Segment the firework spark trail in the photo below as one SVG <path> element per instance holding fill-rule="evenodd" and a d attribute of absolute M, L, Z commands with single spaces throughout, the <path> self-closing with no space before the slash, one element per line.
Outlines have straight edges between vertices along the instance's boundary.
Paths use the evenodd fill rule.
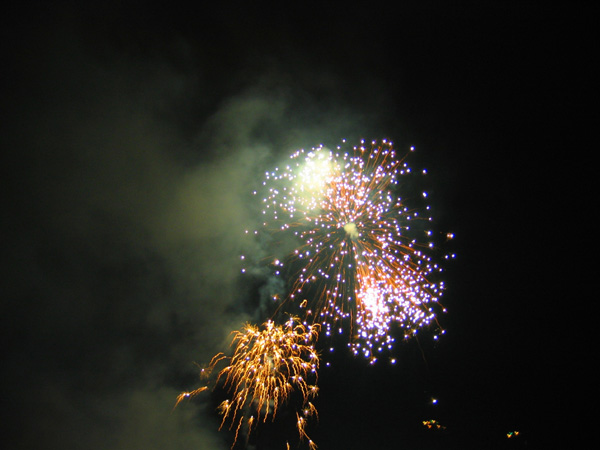
<path fill-rule="evenodd" d="M 283 262 L 277 258 L 273 263 L 276 275 L 283 273 L 286 265 L 294 283 L 281 307 L 291 302 L 305 309 L 305 319 L 312 323 L 322 323 L 328 336 L 345 318 L 351 321 L 351 346 L 355 353 L 361 353 L 373 361 L 376 352 L 392 346 L 394 340 L 389 331 L 392 323 L 397 323 L 406 330 L 406 337 L 435 320 L 435 306 L 443 290 L 443 284 L 430 281 L 441 269 L 428 254 L 434 247 L 431 230 L 419 235 L 410 227 L 416 220 L 431 221 L 429 216 L 422 217 L 419 211 L 408 207 L 396 194 L 400 178 L 412 172 L 404 158 L 397 158 L 391 142 L 383 141 L 367 147 L 363 145 L 354 148 L 352 152 L 332 151 L 320 146 L 308 152 L 301 150 L 291 155 L 291 164 L 267 173 L 263 184 L 268 191 L 263 200 L 263 230 L 253 232 L 270 234 L 292 233 L 299 243 Z"/>
<path fill-rule="evenodd" d="M 318 324 L 305 326 L 295 318 L 290 318 L 283 326 L 279 326 L 268 320 L 261 328 L 248 324 L 242 330 L 234 332 L 232 343 L 235 348 L 228 366 L 221 370 L 215 380 L 215 385 L 221 385 L 231 396 L 219 405 L 219 411 L 222 416 L 221 428 L 229 421 L 229 429 L 235 430 L 234 446 L 238 439 L 240 431 L 243 426 L 248 437 L 257 423 L 275 419 L 278 409 L 287 401 L 294 392 L 299 393 L 302 403 L 301 412 L 298 413 L 298 430 L 301 439 L 308 439 L 310 448 L 316 448 L 314 442 L 309 439 L 304 429 L 304 425 L 308 418 L 316 414 L 316 409 L 309 400 L 315 397 L 318 392 L 317 384 L 308 384 L 311 379 L 316 383 L 319 359 L 313 345 L 318 337 L 320 329 Z M 184 392 L 177 398 L 177 404 L 186 398 L 193 397 L 208 388 L 203 387 L 191 392 Z M 219 353 L 212 359 L 208 372 L 212 371 L 217 363 L 228 358 Z"/>

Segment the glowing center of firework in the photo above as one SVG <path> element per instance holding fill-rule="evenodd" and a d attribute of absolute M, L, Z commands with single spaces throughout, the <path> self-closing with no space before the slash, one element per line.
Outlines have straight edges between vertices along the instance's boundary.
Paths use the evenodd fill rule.
<path fill-rule="evenodd" d="M 357 240 L 359 236 L 358 228 L 357 227 L 355 223 L 347 223 L 343 227 L 347 235 L 353 240 Z"/>
<path fill-rule="evenodd" d="M 322 190 L 328 182 L 332 172 L 332 161 L 329 152 L 324 151 L 310 152 L 305 161 L 304 166 L 300 172 L 297 185 L 297 189 L 301 192 L 313 193 Z"/>
<path fill-rule="evenodd" d="M 358 292 L 358 297 L 366 311 L 370 312 L 374 316 L 386 312 L 385 307 L 383 303 L 382 292 L 375 287 L 369 287 Z"/>

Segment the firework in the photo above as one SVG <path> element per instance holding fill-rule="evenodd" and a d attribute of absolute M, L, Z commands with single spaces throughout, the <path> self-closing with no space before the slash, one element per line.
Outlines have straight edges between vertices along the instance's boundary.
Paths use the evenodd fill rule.
<path fill-rule="evenodd" d="M 268 320 L 261 328 L 248 324 L 240 331 L 234 332 L 232 343 L 235 348 L 228 366 L 221 370 L 216 378 L 215 385 L 221 385 L 228 393 L 230 397 L 219 405 L 219 411 L 222 416 L 221 428 L 228 422 L 230 430 L 235 430 L 234 446 L 243 427 L 248 437 L 257 423 L 275 419 L 278 409 L 287 402 L 293 393 L 298 393 L 301 403 L 297 427 L 301 439 L 307 439 L 311 448 L 317 447 L 307 436 L 304 427 L 308 418 L 316 415 L 316 410 L 310 400 L 318 394 L 316 383 L 319 358 L 313 346 L 319 334 L 319 325 L 304 326 L 297 318 L 290 318 L 283 326 L 279 326 Z M 177 403 L 186 398 L 194 396 L 207 388 L 203 387 L 194 391 L 180 394 Z M 209 367 L 210 372 L 219 361 L 228 358 L 220 354 L 213 358 Z"/>
<path fill-rule="evenodd" d="M 437 304 L 444 284 L 432 281 L 441 269 L 430 256 L 434 248 L 433 233 L 425 224 L 431 221 L 428 205 L 419 210 L 408 206 L 398 194 L 401 179 L 412 173 L 404 158 L 397 157 L 390 141 L 357 146 L 350 152 L 344 152 L 339 146 L 335 152 L 321 146 L 308 151 L 300 150 L 291 155 L 289 165 L 267 173 L 263 183 L 266 193 L 263 199 L 263 228 L 253 233 L 274 236 L 273 241 L 278 248 L 283 247 L 284 236 L 293 236 L 293 249 L 285 256 L 271 261 L 276 276 L 285 274 L 291 282 L 289 294 L 283 303 L 303 309 L 304 318 L 311 323 L 321 323 L 328 336 L 336 327 L 342 332 L 342 324 L 350 323 L 352 340 L 350 344 L 355 353 L 361 353 L 374 362 L 376 353 L 392 346 L 394 340 L 389 331 L 393 322 L 404 328 L 406 337 L 435 320 Z M 426 198 L 428 193 L 422 192 L 421 197 Z"/>
<path fill-rule="evenodd" d="M 434 420 L 427 420 L 422 422 L 424 426 L 430 429 L 445 430 L 446 428 L 446 426 L 441 425 L 438 421 Z"/>

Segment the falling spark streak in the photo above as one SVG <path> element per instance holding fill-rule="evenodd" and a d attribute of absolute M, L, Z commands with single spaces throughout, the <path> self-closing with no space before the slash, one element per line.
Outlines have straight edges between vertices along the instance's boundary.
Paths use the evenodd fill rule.
<path fill-rule="evenodd" d="M 399 180 L 412 172 L 404 158 L 397 158 L 391 142 L 385 141 L 354 147 L 352 152 L 333 151 L 320 146 L 309 151 L 300 150 L 291 155 L 291 164 L 267 173 L 263 184 L 268 191 L 263 200 L 263 232 L 276 236 L 286 233 L 297 237 L 298 244 L 285 260 L 275 260 L 275 275 L 280 275 L 286 265 L 293 284 L 289 294 L 280 307 L 292 303 L 304 309 L 305 319 L 311 323 L 321 323 L 329 336 L 336 323 L 349 319 L 352 337 L 350 345 L 355 354 L 361 353 L 374 362 L 376 352 L 391 348 L 394 340 L 389 331 L 393 322 L 405 329 L 405 337 L 411 336 L 419 328 L 436 320 L 436 308 L 445 285 L 431 281 L 441 269 L 430 256 L 435 246 L 429 230 L 422 236 L 411 225 L 420 221 L 431 222 L 431 217 L 409 207 L 397 196 Z M 447 240 L 454 236 L 448 233 Z"/>
<path fill-rule="evenodd" d="M 226 423 L 230 423 L 229 429 L 235 432 L 233 447 L 239 438 L 240 431 L 244 425 L 248 437 L 258 422 L 274 421 L 278 410 L 290 397 L 296 391 L 302 399 L 302 410 L 297 414 L 300 439 L 307 439 L 311 450 L 317 447 L 305 432 L 304 427 L 308 418 L 316 415 L 316 408 L 309 400 L 317 396 L 318 390 L 316 384 L 308 384 L 311 379 L 316 383 L 319 358 L 313 346 L 318 337 L 320 329 L 318 324 L 305 326 L 296 318 L 291 318 L 282 326 L 275 325 L 272 321 L 267 321 L 262 328 L 248 324 L 240 331 L 233 332 L 232 346 L 235 346 L 233 356 L 229 358 L 221 354 L 216 355 L 209 366 L 210 371 L 222 360 L 229 359 L 229 364 L 218 373 L 214 384 L 222 387 L 229 393 L 229 398 L 220 404 L 218 410 L 222 416 L 221 429 Z M 190 392 L 184 392 L 178 396 L 176 406 L 183 400 L 194 396 L 206 390 L 206 386 Z"/>

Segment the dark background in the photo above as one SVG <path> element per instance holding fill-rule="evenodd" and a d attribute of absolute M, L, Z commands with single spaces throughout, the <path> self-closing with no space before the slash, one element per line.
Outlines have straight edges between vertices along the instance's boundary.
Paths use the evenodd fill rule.
<path fill-rule="evenodd" d="M 394 349 L 395 366 L 383 361 L 373 366 L 340 348 L 327 358 L 333 365 L 321 370 L 317 406 L 321 419 L 307 430 L 321 449 L 431 449 L 548 448 L 563 442 L 571 449 L 590 425 L 577 401 L 587 402 L 597 388 L 589 374 L 597 352 L 577 333 L 593 320 L 585 287 L 592 286 L 592 269 L 579 254 L 596 235 L 585 225 L 595 204 L 582 199 L 591 186 L 594 148 L 582 136 L 598 127 L 596 86 L 592 90 L 595 30 L 592 10 L 576 2 L 483 1 L 334 4 L 303 2 L 274 8 L 254 2 L 228 2 L 212 7 L 108 1 L 95 6 L 31 3 L 5 10 L 2 21 L 2 127 L 4 203 L 2 225 L 5 264 L 2 301 L 2 439 L 11 449 L 227 449 L 233 441 L 228 431 L 217 432 L 216 393 L 172 409 L 177 393 L 200 386 L 197 366 L 228 347 L 229 333 L 246 322 L 262 322 L 259 296 L 239 279 L 239 254 L 250 244 L 241 237 L 258 222 L 251 194 L 267 171 L 297 148 L 384 138 L 392 139 L 400 153 L 415 145 L 411 166 L 428 168 L 429 197 L 438 230 L 456 233 L 450 250 L 458 255 L 445 271 L 447 313 L 439 318 L 447 333 L 435 346 L 428 331 Z M 293 425 L 283 411 L 278 422 L 261 427 L 250 448 L 285 448 L 285 439 L 296 445 Z M 446 429 L 428 431 L 421 421 L 435 419 Z"/>

